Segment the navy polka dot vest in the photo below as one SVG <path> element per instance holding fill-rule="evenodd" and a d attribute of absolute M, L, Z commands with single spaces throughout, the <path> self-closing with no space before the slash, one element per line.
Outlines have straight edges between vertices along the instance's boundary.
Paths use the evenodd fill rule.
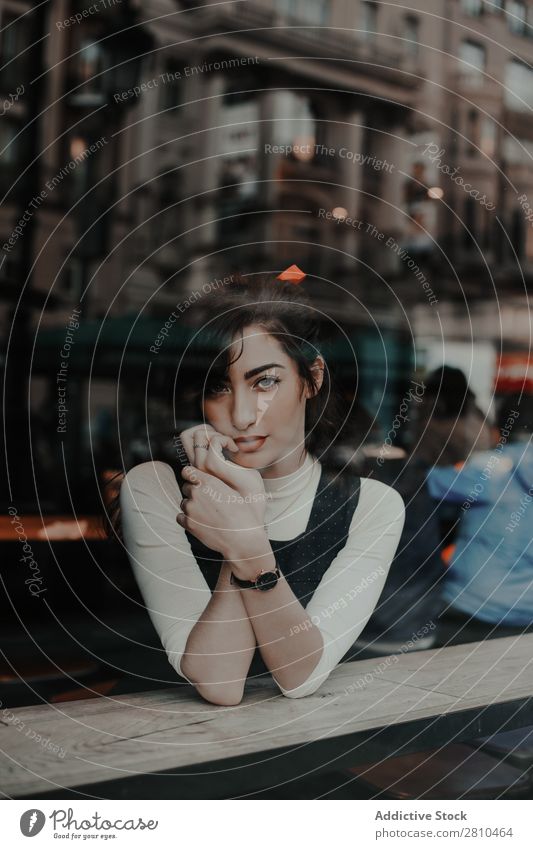
<path fill-rule="evenodd" d="M 310 516 L 306 529 L 291 540 L 268 539 L 280 569 L 296 597 L 305 609 L 331 562 L 345 545 L 349 532 L 350 524 L 359 500 L 360 488 L 360 478 L 354 474 L 346 471 L 341 474 L 329 472 L 322 466 L 321 473 Z M 193 554 L 211 591 L 215 589 L 223 557 L 220 553 L 207 547 L 189 532 L 185 531 Z M 248 674 L 257 675 L 268 671 L 257 647 Z M 179 487 L 183 482 L 179 468 L 174 468 Z"/>

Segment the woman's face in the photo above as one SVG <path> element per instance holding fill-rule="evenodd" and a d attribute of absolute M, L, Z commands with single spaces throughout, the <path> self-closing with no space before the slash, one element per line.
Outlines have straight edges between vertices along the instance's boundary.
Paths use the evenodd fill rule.
<path fill-rule="evenodd" d="M 251 325 L 243 330 L 242 342 L 240 334 L 233 340 L 229 351 L 230 359 L 238 358 L 230 365 L 227 379 L 212 388 L 211 395 L 204 395 L 203 402 L 204 419 L 217 431 L 234 439 L 239 447 L 239 452 L 226 452 L 231 461 L 245 467 L 259 470 L 263 477 L 278 477 L 295 471 L 304 462 L 305 404 L 311 394 L 300 378 L 294 361 L 285 353 L 276 339 L 260 326 Z M 324 360 L 318 355 L 314 365 L 318 392 L 322 382 Z"/>

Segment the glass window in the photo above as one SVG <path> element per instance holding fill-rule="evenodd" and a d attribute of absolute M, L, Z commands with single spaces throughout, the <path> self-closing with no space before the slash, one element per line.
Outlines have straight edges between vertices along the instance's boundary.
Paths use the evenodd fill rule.
<path fill-rule="evenodd" d="M 417 18 L 409 15 L 405 19 L 404 35 L 406 52 L 411 56 L 416 58 L 418 56 L 419 40 L 419 22 Z"/>
<path fill-rule="evenodd" d="M 526 229 L 526 236 L 525 249 L 526 257 L 528 261 L 533 261 L 533 229 L 530 225 Z"/>
<path fill-rule="evenodd" d="M 495 122 L 490 118 L 486 116 L 483 116 L 481 126 L 480 148 L 482 153 L 491 158 L 494 157 L 496 151 L 497 129 Z"/>
<path fill-rule="evenodd" d="M 221 200 L 226 204 L 239 204 L 256 194 L 259 169 L 257 153 L 260 142 L 260 102 L 256 93 L 250 94 L 244 99 L 239 97 L 234 99 L 228 92 L 222 102 L 220 110 L 220 128 L 217 132 L 217 144 L 219 155 L 219 185 L 221 189 Z"/>
<path fill-rule="evenodd" d="M 533 108 L 533 70 L 523 63 L 516 60 L 512 60 L 506 64 L 504 99 L 505 105 L 509 108 L 515 111 L 528 112 Z"/>
<path fill-rule="evenodd" d="M 467 153 L 470 156 L 474 156 L 477 154 L 480 144 L 480 128 L 479 115 L 476 110 L 469 110 L 467 118 L 466 136 L 468 144 Z"/>
<path fill-rule="evenodd" d="M 527 13 L 527 22 L 525 28 L 525 34 L 530 37 L 533 37 L 533 4 L 529 4 L 526 11 Z"/>
<path fill-rule="evenodd" d="M 5 15 L 1 20 L 0 43 L 0 58 L 3 64 L 17 57 L 24 47 L 24 34 L 21 19 L 12 15 Z"/>
<path fill-rule="evenodd" d="M 461 43 L 460 52 L 460 72 L 463 79 L 468 81 L 470 85 L 481 86 L 483 82 L 483 71 L 485 70 L 486 58 L 486 53 L 485 49 L 482 45 L 472 41 L 466 40 Z"/>
<path fill-rule="evenodd" d="M 514 138 L 506 134 L 503 137 L 502 150 L 503 158 L 506 165 L 523 165 L 530 168 L 533 161 L 533 142 L 525 139 Z"/>
<path fill-rule="evenodd" d="M 15 126 L 4 119 L 0 124 L 0 165 L 5 167 L 10 166 L 16 163 L 16 154 L 17 144 L 14 140 L 18 130 Z"/>
<path fill-rule="evenodd" d="M 374 40 L 377 30 L 377 4 L 371 0 L 366 0 L 362 4 L 361 36 L 366 40 Z"/>
<path fill-rule="evenodd" d="M 517 34 L 525 34 L 527 27 L 526 21 L 527 13 L 525 1 L 524 3 L 519 0 L 508 0 L 506 7 L 507 20 L 510 31 Z"/>
<path fill-rule="evenodd" d="M 161 83 L 160 100 L 160 105 L 161 109 L 171 109 L 180 105 L 182 101 L 182 95 L 183 83 L 180 74 L 182 69 L 174 65 L 168 65 L 165 70 Z"/>
<path fill-rule="evenodd" d="M 292 17 L 309 24 L 323 25 L 327 22 L 328 14 L 328 0 L 276 0 L 275 7 L 277 12 L 284 17 Z"/>
<path fill-rule="evenodd" d="M 301 0 L 298 16 L 307 23 L 319 25 L 323 25 L 327 22 L 328 14 L 328 0 Z"/>
<path fill-rule="evenodd" d="M 515 209 L 512 214 L 510 233 L 510 239 L 517 257 L 521 259 L 524 254 L 525 241 L 524 216 L 521 209 Z"/>
<path fill-rule="evenodd" d="M 23 76 L 22 70 L 25 57 L 23 52 L 27 45 L 25 39 L 24 21 L 17 17 L 5 14 L 0 20 L 0 66 L 4 66 L 0 72 L 0 80 L 4 89 L 9 90 L 14 89 L 22 82 Z"/>
<path fill-rule="evenodd" d="M 464 40 L 461 45 L 460 58 L 462 62 L 473 67 L 471 69 L 474 73 L 483 72 L 485 69 L 485 48 L 476 42 Z"/>
<path fill-rule="evenodd" d="M 463 11 L 467 14 L 474 16 L 478 16 L 482 14 L 483 10 L 483 5 L 482 0 L 461 0 L 461 6 Z"/>
<path fill-rule="evenodd" d="M 301 147 L 307 146 L 313 151 L 316 140 L 316 117 L 309 97 L 289 91 L 274 92 L 275 112 L 275 120 L 273 126 L 273 136 L 275 144 L 284 145 L 297 145 Z"/>
<path fill-rule="evenodd" d="M 281 15 L 287 17 L 294 16 L 297 3 L 297 0 L 276 0 L 275 5 L 276 11 Z"/>
<path fill-rule="evenodd" d="M 464 227 L 463 234 L 463 246 L 470 249 L 474 240 L 477 240 L 477 217 L 478 211 L 477 202 L 472 198 L 468 198 L 465 200 L 464 213 L 464 219 L 463 223 Z"/>
<path fill-rule="evenodd" d="M 76 52 L 72 59 L 72 67 L 78 83 L 85 83 L 84 91 L 100 91 L 102 77 L 99 76 L 105 67 L 103 50 L 102 45 L 91 37 L 85 36 L 81 38 Z"/>

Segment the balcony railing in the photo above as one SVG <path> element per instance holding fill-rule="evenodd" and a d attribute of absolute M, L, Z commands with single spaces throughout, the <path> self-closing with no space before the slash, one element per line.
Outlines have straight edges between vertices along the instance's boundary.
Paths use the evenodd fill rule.
<path fill-rule="evenodd" d="M 502 123 L 512 137 L 524 140 L 533 140 L 533 116 L 531 112 L 521 112 L 506 108 L 503 114 Z"/>
<path fill-rule="evenodd" d="M 450 89 L 455 93 L 462 95 L 479 103 L 486 104 L 490 102 L 497 104 L 503 100 L 504 94 L 504 88 L 502 84 L 496 80 L 492 79 L 481 72 L 477 73 L 462 70 L 454 73 L 451 78 L 449 84 Z"/>
<path fill-rule="evenodd" d="M 192 14 L 182 21 L 183 25 L 214 35 L 218 33 L 222 36 L 226 33 L 274 44 L 280 49 L 286 49 L 295 55 L 321 56 L 332 61 L 349 59 L 356 62 L 369 63 L 365 70 L 365 75 L 378 76 L 390 76 L 391 80 L 398 82 L 398 70 L 412 70 L 412 64 L 402 51 L 389 51 L 378 45 L 357 38 L 356 34 L 335 27 L 321 26 L 308 23 L 304 20 L 293 18 L 253 2 L 230 5 L 201 7 L 196 15 Z M 416 77 L 409 74 L 401 78 L 401 84 L 412 88 L 420 83 Z M 358 68 L 357 64 L 346 67 Z"/>

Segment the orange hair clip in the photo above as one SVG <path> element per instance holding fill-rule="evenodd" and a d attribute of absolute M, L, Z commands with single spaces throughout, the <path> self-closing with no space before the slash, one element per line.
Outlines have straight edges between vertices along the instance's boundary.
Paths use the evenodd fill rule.
<path fill-rule="evenodd" d="M 307 276 L 296 264 L 293 264 L 278 275 L 277 278 L 282 281 L 287 281 L 297 285 Z"/>

